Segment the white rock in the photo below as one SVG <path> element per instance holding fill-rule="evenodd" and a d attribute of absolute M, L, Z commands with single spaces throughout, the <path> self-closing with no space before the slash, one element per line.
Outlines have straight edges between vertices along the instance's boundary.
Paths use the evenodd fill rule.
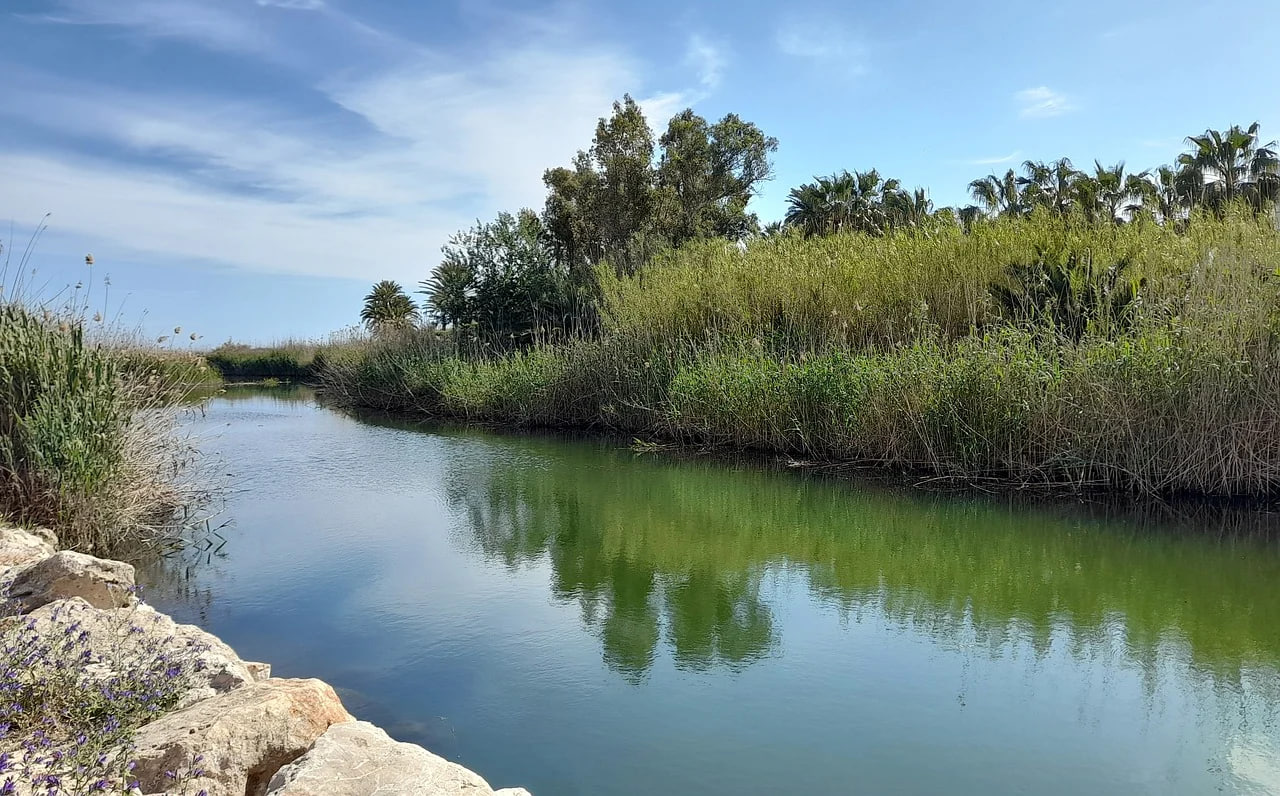
<path fill-rule="evenodd" d="M 14 567 L 30 564 L 53 555 L 55 551 L 56 537 L 52 541 L 38 533 L 14 528 L 0 528 L 0 567 Z"/>
<path fill-rule="evenodd" d="M 446 760 L 416 745 L 394 741 L 381 729 L 369 723 L 357 721 L 334 725 L 327 730 L 303 756 L 283 768 L 271 779 L 267 793 L 271 796 L 451 796 L 492 796 L 496 793 L 480 776 L 457 764 Z M 508 789 L 497 792 L 508 796 L 529 796 L 523 789 Z"/>
<path fill-rule="evenodd" d="M 254 680 L 259 682 L 271 679 L 272 664 L 260 662 L 245 662 L 245 666 Z"/>
<path fill-rule="evenodd" d="M 60 633 L 61 629 L 75 623 L 89 633 L 88 647 L 99 662 L 91 672 L 108 681 L 115 674 L 146 665 L 161 653 L 184 666 L 189 687 L 179 701 L 179 708 L 256 681 L 254 673 L 225 642 L 195 626 L 182 624 L 146 605 L 115 609 L 95 609 L 80 597 L 44 605 L 29 614 L 40 633 Z"/>
<path fill-rule="evenodd" d="M 76 552 L 61 551 L 23 568 L 14 575 L 6 596 L 26 612 L 58 600 L 80 597 L 96 608 L 116 608 L 134 604 L 134 568 L 129 564 L 97 558 Z"/>
<path fill-rule="evenodd" d="M 142 727 L 136 735 L 133 759 L 138 762 L 134 772 L 143 793 L 163 792 L 172 788 L 174 781 L 165 772 L 177 773 L 185 793 L 206 790 L 209 796 L 264 796 L 269 779 L 283 766 L 297 759 L 333 724 L 352 720 L 331 687 L 319 680 L 273 679 L 239 688 L 166 715 Z M 195 769 L 202 769 L 203 776 L 190 776 Z"/>

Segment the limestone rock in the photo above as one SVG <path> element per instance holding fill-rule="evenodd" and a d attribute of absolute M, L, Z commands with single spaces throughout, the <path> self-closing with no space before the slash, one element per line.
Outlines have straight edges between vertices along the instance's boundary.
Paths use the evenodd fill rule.
<path fill-rule="evenodd" d="M 97 558 L 76 552 L 61 551 L 20 570 L 14 578 L 6 596 L 20 605 L 22 610 L 28 611 L 58 600 L 80 597 L 96 608 L 116 608 L 134 604 L 134 568 L 129 564 Z"/>
<path fill-rule="evenodd" d="M 260 662 L 245 662 L 245 666 L 251 675 L 253 680 L 259 682 L 271 679 L 272 664 Z"/>
<path fill-rule="evenodd" d="M 36 562 L 55 554 L 55 543 L 37 533 L 13 528 L 0 528 L 0 568 L 20 566 Z"/>
<path fill-rule="evenodd" d="M 179 708 L 256 681 L 254 673 L 225 642 L 195 626 L 180 624 L 147 605 L 107 610 L 93 608 L 81 597 L 49 603 L 29 614 L 41 633 L 56 634 L 73 623 L 89 633 L 88 646 L 97 660 L 95 673 L 107 681 L 116 673 L 134 670 L 161 655 L 184 667 L 189 686 L 179 701 Z"/>
<path fill-rule="evenodd" d="M 268 782 L 278 769 L 300 757 L 331 725 L 352 720 L 331 687 L 319 680 L 275 679 L 250 684 L 166 715 L 142 727 L 135 738 L 135 776 L 143 793 L 166 791 L 174 781 L 165 772 L 176 772 L 189 792 L 205 789 L 209 796 L 264 796 Z"/>
<path fill-rule="evenodd" d="M 461 766 L 439 757 L 419 746 L 395 741 L 379 728 L 366 722 L 356 721 L 331 726 L 303 756 L 283 768 L 271 779 L 267 793 L 271 796 L 414 796 L 493 796 L 495 792 L 480 776 Z M 507 796 L 529 796 L 522 788 L 498 791 Z"/>

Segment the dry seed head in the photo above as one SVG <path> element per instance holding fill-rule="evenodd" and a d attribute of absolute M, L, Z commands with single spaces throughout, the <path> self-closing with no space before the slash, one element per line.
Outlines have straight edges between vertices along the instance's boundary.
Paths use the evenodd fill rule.
<path fill-rule="evenodd" d="M 94 263 L 94 258 L 92 254 L 85 254 L 85 264 L 88 266 L 92 266 Z"/>
<path fill-rule="evenodd" d="M 180 326 L 175 326 L 174 329 L 173 333 L 176 335 L 180 334 L 182 330 Z"/>

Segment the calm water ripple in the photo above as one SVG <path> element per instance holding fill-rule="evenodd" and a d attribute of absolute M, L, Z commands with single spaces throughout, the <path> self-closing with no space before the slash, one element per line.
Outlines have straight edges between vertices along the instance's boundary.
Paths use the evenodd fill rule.
<path fill-rule="evenodd" d="M 536 794 L 955 793 L 1280 793 L 1280 552 L 1272 535 L 1245 532 L 1274 520 L 1257 514 L 1162 522 L 870 487 L 716 463 L 636 457 L 616 445 L 460 431 L 425 431 L 321 409 L 305 391 L 233 392 L 214 401 L 196 428 L 234 480 L 223 555 L 198 563 L 171 561 L 144 569 L 150 600 L 182 619 L 207 626 L 248 658 L 273 661 L 278 676 L 320 676 L 337 686 L 354 713 L 480 772 L 497 786 L 526 785 Z"/>

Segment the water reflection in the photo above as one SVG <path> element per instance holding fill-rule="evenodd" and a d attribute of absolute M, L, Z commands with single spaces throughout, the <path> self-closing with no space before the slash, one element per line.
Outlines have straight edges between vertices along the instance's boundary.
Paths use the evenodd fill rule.
<path fill-rule="evenodd" d="M 1264 531 L 1272 519 L 1257 512 L 1138 514 L 901 491 L 703 460 L 636 457 L 617 444 L 420 427 L 387 419 L 353 418 L 316 406 L 306 391 L 232 392 L 210 404 L 203 429 L 239 481 L 228 501 L 226 554 L 196 563 L 176 561 L 143 572 L 150 598 L 185 621 L 200 621 L 248 657 L 272 661 L 282 676 L 320 676 L 339 688 L 354 712 L 479 771 L 491 781 L 547 794 L 753 793 L 760 792 L 1138 793 L 1269 792 L 1280 786 L 1280 588 L 1280 552 Z"/>
<path fill-rule="evenodd" d="M 1121 642 L 1126 657 L 1151 669 L 1163 650 L 1179 644 L 1195 666 L 1237 683 L 1246 668 L 1280 664 L 1280 555 L 1265 534 L 1241 534 L 1241 513 L 1217 515 L 1232 535 L 1192 534 L 1167 524 L 1146 530 L 1079 512 L 1029 508 L 976 499 L 908 494 L 743 469 L 728 476 L 720 464 L 632 462 L 627 453 L 596 448 L 590 456 L 568 455 L 555 445 L 525 439 L 519 457 L 460 458 L 448 464 L 445 493 L 483 554 L 510 564 L 547 559 L 554 570 L 553 594 L 579 603 L 584 621 L 600 637 L 608 664 L 632 679 L 643 677 L 664 639 L 679 665 L 696 670 L 721 665 L 737 669 L 780 650 L 779 629 L 760 589 L 768 572 L 798 570 L 812 596 L 845 617 L 873 612 L 950 644 L 969 631 L 975 644 L 995 651 L 1017 639 L 1044 656 L 1056 639 L 1083 656 L 1113 637 Z"/>

